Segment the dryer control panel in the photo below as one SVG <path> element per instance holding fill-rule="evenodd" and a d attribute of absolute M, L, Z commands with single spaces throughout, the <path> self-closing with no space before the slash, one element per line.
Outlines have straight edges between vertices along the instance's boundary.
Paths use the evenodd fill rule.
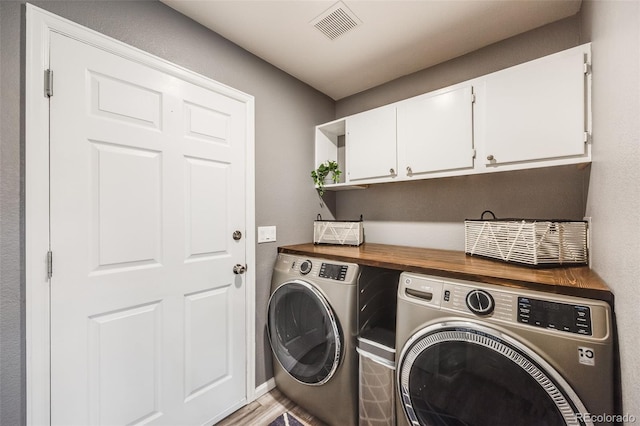
<path fill-rule="evenodd" d="M 282 269 L 290 273 L 294 276 L 302 276 L 311 280 L 320 278 L 337 281 L 345 284 L 352 285 L 357 284 L 359 275 L 359 267 L 357 264 L 345 263 L 337 261 L 329 261 L 325 259 L 311 258 L 301 258 L 279 253 L 275 269 Z"/>
<path fill-rule="evenodd" d="M 322 262 L 318 272 L 317 271 L 317 276 L 321 278 L 325 278 L 342 281 L 346 279 L 348 269 L 348 265 L 333 264 L 329 263 Z M 304 260 L 301 264 L 300 262 L 299 270 L 302 275 L 306 275 L 313 271 L 313 263 L 309 260 Z"/>
<path fill-rule="evenodd" d="M 319 277 L 323 278 L 327 278 L 335 280 L 344 281 L 346 277 L 348 269 L 348 265 L 342 265 L 326 263 L 322 263 L 320 269 L 319 273 Z"/>

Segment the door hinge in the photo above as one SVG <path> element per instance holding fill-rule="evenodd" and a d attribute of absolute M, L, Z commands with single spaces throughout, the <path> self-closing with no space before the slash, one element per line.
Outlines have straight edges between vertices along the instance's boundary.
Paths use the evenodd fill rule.
<path fill-rule="evenodd" d="M 591 64 L 587 62 L 583 64 L 583 73 L 586 74 L 590 74 L 591 72 Z"/>
<path fill-rule="evenodd" d="M 476 97 L 475 93 L 471 93 L 471 103 L 475 103 L 476 99 Z"/>
<path fill-rule="evenodd" d="M 585 131 L 583 134 L 583 140 L 585 144 L 590 144 L 591 142 L 591 137 L 590 133 Z"/>
<path fill-rule="evenodd" d="M 44 93 L 46 97 L 52 97 L 53 95 L 53 71 L 50 69 L 48 69 L 44 71 Z"/>
<path fill-rule="evenodd" d="M 53 270 L 53 264 L 52 251 L 48 251 L 47 254 L 47 275 L 49 279 L 52 278 Z"/>
<path fill-rule="evenodd" d="M 476 149 L 472 149 L 471 151 L 472 157 L 472 159 L 475 159 L 476 157 Z"/>

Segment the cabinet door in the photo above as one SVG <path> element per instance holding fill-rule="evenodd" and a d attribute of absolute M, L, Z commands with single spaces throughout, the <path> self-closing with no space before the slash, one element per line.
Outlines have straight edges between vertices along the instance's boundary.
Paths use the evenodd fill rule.
<path fill-rule="evenodd" d="M 395 176 L 397 172 L 396 155 L 396 125 L 395 106 L 386 106 L 358 114 L 347 118 L 346 125 L 346 133 L 347 173 L 349 181 Z"/>
<path fill-rule="evenodd" d="M 433 172 L 473 168 L 473 137 L 472 86 L 467 86 L 442 93 L 425 95 L 398 104 L 397 111 L 398 164 L 401 175 L 413 176 Z"/>
<path fill-rule="evenodd" d="M 494 166 L 509 163 L 525 162 L 585 155 L 585 93 L 586 89 L 584 69 L 585 51 L 582 46 L 491 74 L 486 79 L 486 92 L 482 100 L 485 106 L 484 136 L 485 148 L 484 152 L 485 164 Z"/>

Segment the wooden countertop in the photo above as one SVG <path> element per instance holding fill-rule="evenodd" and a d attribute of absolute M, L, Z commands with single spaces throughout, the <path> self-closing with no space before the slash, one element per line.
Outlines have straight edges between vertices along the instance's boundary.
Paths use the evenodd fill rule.
<path fill-rule="evenodd" d="M 358 247 L 326 245 L 317 245 L 308 243 L 278 247 L 278 252 L 304 256 L 316 257 L 390 269 L 486 283 L 518 288 L 524 288 L 606 301 L 613 307 L 614 297 L 609 288 L 599 276 L 587 266 L 538 268 L 531 268 L 467 255 L 463 252 L 410 247 L 370 243 L 366 243 Z"/>

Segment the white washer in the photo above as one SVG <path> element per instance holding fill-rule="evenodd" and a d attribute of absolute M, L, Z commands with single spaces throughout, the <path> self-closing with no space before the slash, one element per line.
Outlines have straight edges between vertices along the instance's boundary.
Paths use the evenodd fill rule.
<path fill-rule="evenodd" d="M 358 331 L 357 306 L 359 267 L 355 264 L 284 254 L 280 253 L 277 258 L 272 277 L 271 296 L 269 302 L 267 324 L 268 332 L 274 357 L 274 376 L 277 387 L 292 400 L 319 419 L 333 426 L 358 425 L 358 358 L 356 352 L 356 339 Z"/>
<path fill-rule="evenodd" d="M 399 284 L 396 331 L 396 346 L 400 352 L 397 365 L 398 410 L 398 425 L 580 425 L 609 424 L 615 415 L 614 392 L 614 344 L 611 308 L 607 303 L 595 300 L 407 273 L 402 273 Z"/>

